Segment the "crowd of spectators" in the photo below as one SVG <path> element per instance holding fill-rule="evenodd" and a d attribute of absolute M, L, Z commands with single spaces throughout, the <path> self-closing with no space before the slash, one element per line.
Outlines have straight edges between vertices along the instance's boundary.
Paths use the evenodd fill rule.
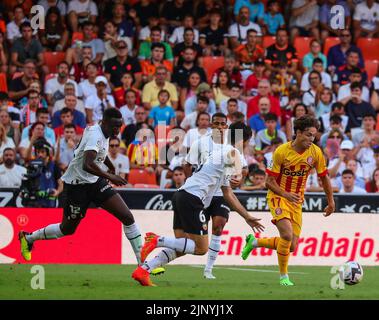
<path fill-rule="evenodd" d="M 253 129 L 253 137 L 244 153 L 248 166 L 248 174 L 240 186 L 241 190 L 264 190 L 265 169 L 277 147 L 293 138 L 293 120 L 305 114 L 311 114 L 320 120 L 320 128 L 317 143 L 324 151 L 335 192 L 352 193 L 379 192 L 379 71 L 367 73 L 368 54 L 357 45 L 361 38 L 379 38 L 379 4 L 372 0 L 318 0 L 266 1 L 244 0 L 225 1 L 215 0 L 194 1 L 182 0 L 3 0 L 0 7 L 0 188 L 19 187 L 30 161 L 42 157 L 46 163 L 41 188 L 50 189 L 55 197 L 61 192 L 60 175 L 66 170 L 85 127 L 100 122 L 106 108 L 120 108 L 124 122 L 120 136 L 110 140 L 109 156 L 119 174 L 130 180 L 128 187 L 147 187 L 176 188 L 184 183 L 185 176 L 181 167 L 186 153 L 194 140 L 210 132 L 211 116 L 218 111 L 227 115 L 228 124 L 242 120 Z M 34 4 L 44 7 L 45 28 L 34 28 L 31 9 Z M 322 185 L 314 172 L 308 178 L 307 191 L 322 191 Z M 343 28 L 335 29 L 332 23 L 337 13 L 331 8 L 336 5 L 343 9 Z M 146 185 L 141 185 L 136 172 L 144 174 Z M 332 38 L 334 45 L 326 46 Z M 215 68 L 216 61 L 223 64 Z"/>

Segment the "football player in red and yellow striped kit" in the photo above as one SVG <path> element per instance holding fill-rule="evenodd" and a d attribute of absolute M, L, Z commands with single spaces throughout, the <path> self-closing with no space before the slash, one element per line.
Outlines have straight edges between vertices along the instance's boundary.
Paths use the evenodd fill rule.
<path fill-rule="evenodd" d="M 328 216 L 334 212 L 335 208 L 332 189 L 328 175 L 324 156 L 320 148 L 313 143 L 318 130 L 319 125 L 317 119 L 308 116 L 304 116 L 294 121 L 295 139 L 278 147 L 274 152 L 272 162 L 266 170 L 267 175 L 266 186 L 269 190 L 267 195 L 267 199 L 271 214 L 273 218 L 272 221 L 278 229 L 280 237 L 257 239 L 252 235 L 248 235 L 246 239 L 246 244 L 242 252 L 242 258 L 245 260 L 253 249 L 257 247 L 264 247 L 277 250 L 280 273 L 280 285 L 293 285 L 288 276 L 288 266 L 289 254 L 296 248 L 301 231 L 302 221 L 302 204 L 304 200 L 304 194 L 307 178 L 313 168 L 315 168 L 319 177 L 321 178 L 322 184 L 327 197 L 328 204 L 325 210 L 324 216 Z"/>

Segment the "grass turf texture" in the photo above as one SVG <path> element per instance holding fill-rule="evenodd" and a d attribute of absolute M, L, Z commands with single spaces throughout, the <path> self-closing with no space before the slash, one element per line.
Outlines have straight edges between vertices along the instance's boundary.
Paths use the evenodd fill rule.
<path fill-rule="evenodd" d="M 130 265 L 44 265 L 45 273 L 45 290 L 31 290 L 31 278 L 36 275 L 30 272 L 32 265 L 0 265 L 0 299 L 142 299 L 146 300 L 151 299 L 191 300 L 220 299 L 256 300 L 261 299 L 289 299 L 294 300 L 313 299 L 379 299 L 378 283 L 379 279 L 379 267 L 364 267 L 364 278 L 361 284 L 353 286 L 345 286 L 345 290 L 334 290 L 330 288 L 330 281 L 333 276 L 330 272 L 331 267 L 308 267 L 290 266 L 290 278 L 295 283 L 295 287 L 283 287 L 279 286 L 277 267 L 242 267 L 220 266 L 215 267 L 214 272 L 217 280 L 207 280 L 202 277 L 203 269 L 195 266 L 168 266 L 165 274 L 151 278 L 159 287 L 142 287 L 130 277 L 135 267 Z"/>

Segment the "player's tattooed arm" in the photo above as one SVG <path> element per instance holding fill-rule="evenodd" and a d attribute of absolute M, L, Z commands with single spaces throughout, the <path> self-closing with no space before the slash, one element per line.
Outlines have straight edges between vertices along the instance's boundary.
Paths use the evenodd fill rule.
<path fill-rule="evenodd" d="M 83 170 L 97 176 L 102 177 L 109 180 L 114 184 L 117 186 L 127 185 L 127 181 L 121 177 L 101 170 L 95 162 L 96 157 L 97 153 L 95 150 L 88 150 L 84 152 L 84 155 Z"/>

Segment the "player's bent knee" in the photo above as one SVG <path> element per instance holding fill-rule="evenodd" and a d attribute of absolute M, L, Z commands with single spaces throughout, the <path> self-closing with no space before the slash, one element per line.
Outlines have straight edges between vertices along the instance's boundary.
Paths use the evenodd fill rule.
<path fill-rule="evenodd" d="M 212 234 L 217 236 L 221 236 L 222 234 L 222 232 L 224 228 L 225 224 L 221 224 L 223 225 L 217 225 L 212 227 Z"/>
<path fill-rule="evenodd" d="M 195 250 L 195 254 L 198 255 L 204 255 L 208 252 L 208 248 L 204 247 L 196 247 Z"/>

